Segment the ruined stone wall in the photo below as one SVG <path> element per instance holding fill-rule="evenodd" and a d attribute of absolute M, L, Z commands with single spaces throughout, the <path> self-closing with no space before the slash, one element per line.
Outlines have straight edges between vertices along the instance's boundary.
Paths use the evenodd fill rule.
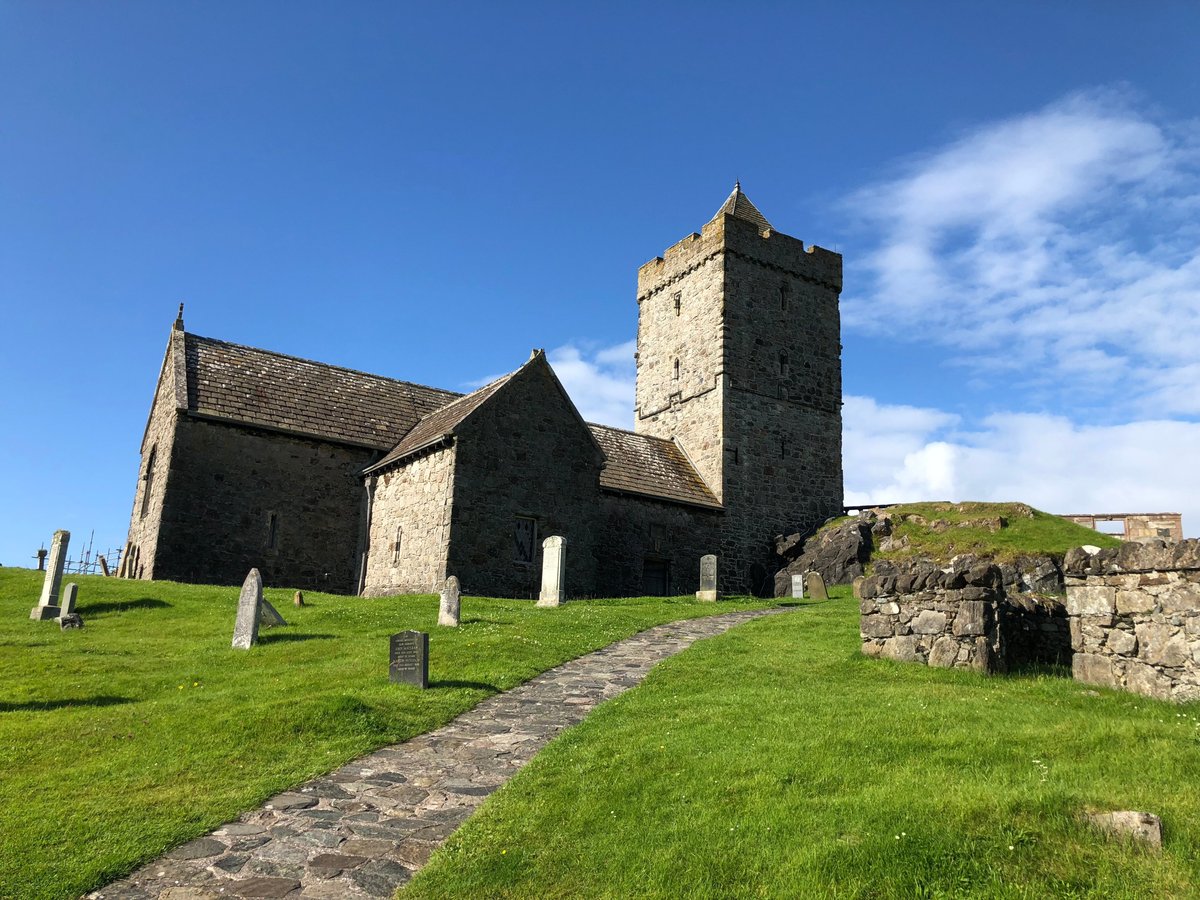
<path fill-rule="evenodd" d="M 699 589 L 700 556 L 718 552 L 722 514 L 718 512 L 607 492 L 600 496 L 600 517 L 598 537 L 599 564 L 597 583 L 598 596 L 617 597 L 653 595 L 660 592 L 667 596 L 692 595 Z M 722 569 L 718 560 L 718 586 L 721 591 L 728 590 L 721 577 Z M 665 591 L 658 582 L 660 575 L 665 576 Z"/>
<path fill-rule="evenodd" d="M 365 597 L 407 593 L 430 593 L 438 591 L 448 576 L 447 563 L 454 484 L 456 448 L 452 446 L 420 455 L 398 466 L 369 477 L 368 484 L 373 498 L 363 588 Z"/>
<path fill-rule="evenodd" d="M 927 562 L 900 565 L 866 578 L 860 583 L 860 630 L 864 655 L 940 667 L 968 668 L 989 673 L 1004 669 L 1004 661 L 999 616 L 1003 597 L 999 568 L 986 562 L 967 569 L 942 570 Z"/>
<path fill-rule="evenodd" d="M 578 418 L 547 364 L 524 368 L 487 402 L 455 429 L 456 464 L 450 546 L 446 574 L 457 576 L 464 592 L 490 596 L 532 598 L 539 592 L 542 560 L 541 543 L 547 536 L 560 535 L 567 540 L 565 587 L 568 598 L 596 595 L 596 539 L 600 472 L 603 456 L 586 425 Z M 535 557 L 529 564 L 517 561 L 515 531 L 517 517 L 536 520 Z"/>
<path fill-rule="evenodd" d="M 125 557 L 122 561 L 121 573 L 128 577 L 150 579 L 169 576 L 156 574 L 157 553 L 165 499 L 175 464 L 175 434 L 180 402 L 176 389 L 177 381 L 183 375 L 175 370 L 176 350 L 182 353 L 182 347 L 176 348 L 176 340 L 182 342 L 182 332 L 173 332 L 160 374 L 142 443 L 138 474 L 127 540 Z M 153 474 L 149 473 L 153 455 Z"/>
<path fill-rule="evenodd" d="M 250 568 L 258 567 L 266 584 L 352 594 L 357 585 L 357 555 L 364 499 L 361 471 L 378 457 L 378 452 L 180 415 L 177 421 L 169 478 L 152 572 L 155 578 L 202 583 L 241 584 Z"/>
<path fill-rule="evenodd" d="M 1161 541 L 1129 543 L 1091 555 L 1080 548 L 1069 552 L 1064 561 L 1073 653 L 1073 671 L 1076 679 L 1091 684 L 1121 689 L 1161 699 L 1182 701 L 1200 699 L 1200 541 L 1193 539 L 1171 544 Z"/>

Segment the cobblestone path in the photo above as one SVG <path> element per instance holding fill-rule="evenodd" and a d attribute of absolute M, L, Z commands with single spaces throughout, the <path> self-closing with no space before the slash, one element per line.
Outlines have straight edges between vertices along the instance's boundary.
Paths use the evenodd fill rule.
<path fill-rule="evenodd" d="M 330 774 L 272 799 L 264 807 L 185 845 L 88 897 L 139 900 L 216 900 L 220 898 L 388 898 L 489 795 L 507 781 L 561 730 L 581 722 L 596 705 L 640 683 L 654 664 L 687 648 L 690 644 L 760 616 L 785 611 L 774 609 L 728 613 L 658 626 L 546 672 L 520 686 L 487 699 L 439 729 L 357 759 Z"/>

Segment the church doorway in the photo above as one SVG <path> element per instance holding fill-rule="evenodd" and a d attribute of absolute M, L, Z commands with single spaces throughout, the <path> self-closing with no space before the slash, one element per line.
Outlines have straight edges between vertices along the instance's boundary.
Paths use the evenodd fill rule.
<path fill-rule="evenodd" d="M 642 591 L 644 596 L 668 596 L 670 592 L 669 562 L 664 560 L 646 559 L 643 566 L 643 576 Z"/>

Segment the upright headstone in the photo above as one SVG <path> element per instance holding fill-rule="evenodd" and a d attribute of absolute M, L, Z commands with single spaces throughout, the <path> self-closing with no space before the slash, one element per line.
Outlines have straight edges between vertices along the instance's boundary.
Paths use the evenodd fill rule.
<path fill-rule="evenodd" d="M 457 576 L 448 576 L 444 586 L 440 593 L 440 601 L 438 626 L 458 627 L 460 623 L 460 590 Z"/>
<path fill-rule="evenodd" d="M 304 597 L 302 591 L 297 590 L 294 595 L 293 602 L 294 606 L 299 607 L 305 606 L 305 602 Z"/>
<path fill-rule="evenodd" d="M 804 588 L 804 577 L 800 574 L 791 574 L 791 595 L 793 599 L 803 599 L 805 595 Z"/>
<path fill-rule="evenodd" d="M 427 633 L 412 630 L 393 634 L 390 639 L 389 680 L 394 683 L 405 683 L 414 685 L 423 689 L 428 687 L 428 657 L 429 637 Z"/>
<path fill-rule="evenodd" d="M 263 583 L 258 568 L 253 568 L 249 572 L 241 590 L 232 645 L 236 649 L 249 649 L 257 640 L 262 600 Z"/>
<path fill-rule="evenodd" d="M 43 621 L 57 618 L 61 613 L 58 603 L 60 587 L 66 559 L 66 554 L 70 533 L 65 530 L 59 530 L 54 533 L 49 555 L 49 560 L 42 591 L 38 604 L 31 610 L 30 619 Z"/>
<path fill-rule="evenodd" d="M 98 555 L 97 559 L 104 577 L 109 577 L 111 573 L 105 555 Z"/>
<path fill-rule="evenodd" d="M 708 554 L 701 557 L 700 564 L 700 589 L 696 593 L 696 598 L 702 601 L 715 602 L 717 598 L 717 555 Z"/>
<path fill-rule="evenodd" d="M 64 586 L 61 607 L 61 615 L 66 616 L 74 614 L 77 601 L 78 587 L 77 583 L 69 583 Z"/>
<path fill-rule="evenodd" d="M 813 600 L 829 600 L 828 595 L 823 577 L 819 572 L 811 571 L 805 574 L 805 580 L 806 592 L 809 598 Z"/>
<path fill-rule="evenodd" d="M 286 626 L 286 622 L 281 615 L 273 606 L 269 601 L 264 598 L 261 602 L 260 615 L 260 622 L 268 627 L 281 626 Z"/>
<path fill-rule="evenodd" d="M 542 607 L 557 607 L 564 601 L 566 540 L 561 536 L 550 536 L 543 541 L 543 561 L 541 589 L 537 606 Z"/>

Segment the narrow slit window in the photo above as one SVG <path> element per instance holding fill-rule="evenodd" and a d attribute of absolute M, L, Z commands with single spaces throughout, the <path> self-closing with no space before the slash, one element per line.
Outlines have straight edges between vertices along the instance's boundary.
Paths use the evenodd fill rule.
<path fill-rule="evenodd" d="M 143 519 L 146 516 L 149 509 L 155 471 L 157 449 L 155 444 L 151 449 L 148 459 L 146 469 L 144 476 L 143 501 L 140 514 Z"/>
<path fill-rule="evenodd" d="M 675 292 L 673 296 L 675 314 L 678 316 L 681 314 L 681 306 L 682 292 Z"/>
<path fill-rule="evenodd" d="M 393 566 L 398 566 L 400 562 L 400 558 L 403 532 L 402 526 L 397 525 L 394 542 L 392 547 L 393 555 Z"/>
<path fill-rule="evenodd" d="M 780 351 L 778 359 L 778 374 L 785 377 L 789 375 L 789 359 L 786 351 Z"/>
<path fill-rule="evenodd" d="M 781 311 L 788 311 L 788 295 L 789 289 L 787 284 L 782 284 L 779 291 L 780 301 L 780 307 Z"/>
<path fill-rule="evenodd" d="M 680 362 L 677 357 L 674 362 L 674 368 L 673 377 L 675 381 L 679 380 L 680 376 Z"/>
<path fill-rule="evenodd" d="M 269 512 L 268 517 L 267 542 L 267 549 L 276 549 L 278 533 L 277 535 L 278 515 L 274 512 Z"/>

